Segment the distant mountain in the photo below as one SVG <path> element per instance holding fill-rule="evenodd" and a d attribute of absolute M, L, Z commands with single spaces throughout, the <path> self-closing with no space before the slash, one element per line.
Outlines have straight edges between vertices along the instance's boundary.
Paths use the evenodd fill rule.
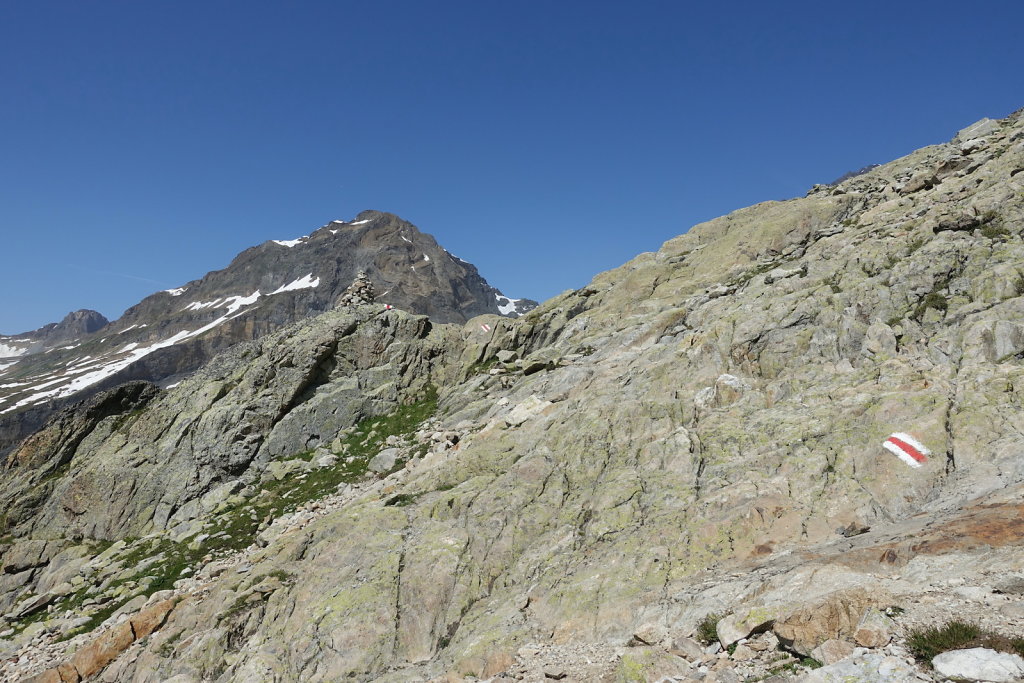
<path fill-rule="evenodd" d="M 828 184 L 831 186 L 839 185 L 845 181 L 858 176 L 865 174 L 874 169 L 879 167 L 879 164 L 871 164 L 852 171 L 846 172 L 841 176 Z"/>
<path fill-rule="evenodd" d="M 336 220 L 298 239 L 269 241 L 241 252 L 228 266 L 182 286 L 148 296 L 112 324 L 96 311 L 76 311 L 62 321 L 29 333 L 0 338 L 0 456 L 39 425 L 53 409 L 94 392 L 130 380 L 144 380 L 167 385 L 196 370 L 219 351 L 241 341 L 254 339 L 295 321 L 330 310 L 359 272 L 364 271 L 374 286 L 380 304 L 428 316 L 437 323 L 461 323 L 484 313 L 515 317 L 538 305 L 533 301 L 508 297 L 485 281 L 473 265 L 447 252 L 430 236 L 393 214 L 366 210 L 351 221 Z"/>
<path fill-rule="evenodd" d="M 10 336 L 0 335 L 0 367 L 12 364 L 14 358 L 44 351 L 63 342 L 97 331 L 110 323 L 105 317 L 96 311 L 83 309 L 69 313 L 60 323 L 51 323 L 32 331 Z"/>

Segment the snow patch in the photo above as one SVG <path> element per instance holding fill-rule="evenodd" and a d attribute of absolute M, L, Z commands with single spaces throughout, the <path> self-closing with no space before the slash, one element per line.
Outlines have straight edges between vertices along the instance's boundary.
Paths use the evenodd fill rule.
<path fill-rule="evenodd" d="M 425 254 L 424 255 L 424 261 L 429 262 L 430 260 L 429 256 Z"/>
<path fill-rule="evenodd" d="M 446 250 L 443 250 L 444 252 L 457 261 L 461 262 L 462 263 L 468 263 L 468 262 Z"/>
<path fill-rule="evenodd" d="M 231 315 L 242 307 L 250 305 L 254 303 L 260 298 L 261 294 L 257 289 L 254 293 L 246 297 L 236 296 L 228 297 L 223 305 L 227 305 L 227 315 Z"/>
<path fill-rule="evenodd" d="M 507 315 L 516 311 L 517 304 L 523 300 L 519 299 L 513 299 L 500 295 L 496 294 L 495 298 L 498 305 L 498 309 L 501 314 Z M 502 304 L 503 300 L 508 303 Z"/>
<path fill-rule="evenodd" d="M 25 355 L 29 349 L 26 348 L 12 346 L 2 343 L 0 343 L 0 358 L 10 358 Z"/>
<path fill-rule="evenodd" d="M 401 238 L 408 243 L 412 244 L 412 241 L 403 235 L 400 235 Z"/>
<path fill-rule="evenodd" d="M 303 236 L 292 240 L 271 240 L 275 243 L 290 248 L 302 243 L 306 239 L 308 238 L 308 234 Z"/>
<path fill-rule="evenodd" d="M 19 361 L 15 360 L 11 361 L 5 360 L 0 360 L 0 371 L 3 371 L 10 367 L 14 365 Z M 4 386 L 9 386 L 7 385 L 1 385 Z"/>
<path fill-rule="evenodd" d="M 221 298 L 220 298 L 207 302 L 194 302 L 186 306 L 182 311 L 189 310 L 194 310 L 198 311 L 204 308 L 215 307 L 224 300 Z"/>
<path fill-rule="evenodd" d="M 312 273 L 310 273 L 305 276 L 285 285 L 270 293 L 268 296 L 284 292 L 317 287 L 320 283 L 320 278 L 316 277 L 314 280 Z"/>
<path fill-rule="evenodd" d="M 176 297 L 182 295 L 187 289 L 187 287 L 181 287 L 162 291 Z"/>
<path fill-rule="evenodd" d="M 365 220 L 355 221 L 348 224 L 352 225 L 358 225 L 367 223 L 371 222 L 372 219 L 363 219 Z"/>

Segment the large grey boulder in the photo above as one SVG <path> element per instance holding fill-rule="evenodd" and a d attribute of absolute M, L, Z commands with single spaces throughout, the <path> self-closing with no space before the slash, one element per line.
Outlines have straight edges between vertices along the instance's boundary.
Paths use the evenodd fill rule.
<path fill-rule="evenodd" d="M 932 665 L 936 672 L 953 681 L 984 681 L 992 683 L 1011 683 L 1024 679 L 1024 658 L 1017 655 L 981 647 L 943 652 L 932 659 Z"/>

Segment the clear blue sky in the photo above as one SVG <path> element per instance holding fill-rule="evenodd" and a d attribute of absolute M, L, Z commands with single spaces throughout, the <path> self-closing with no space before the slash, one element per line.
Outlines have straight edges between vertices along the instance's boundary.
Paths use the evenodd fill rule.
<path fill-rule="evenodd" d="M 369 208 L 396 212 L 438 239 L 508 295 L 543 299 L 586 281 L 702 221 L 758 201 L 794 197 L 847 171 L 950 138 L 956 130 L 984 116 L 1001 117 L 1024 105 L 1024 2 L 782 2 L 584 1 L 172 2 L 31 0 L 0 5 L 0 333 L 25 332 L 79 308 L 95 308 L 112 319 L 144 296 L 225 266 L 238 251 L 268 239 L 288 239 Z"/>

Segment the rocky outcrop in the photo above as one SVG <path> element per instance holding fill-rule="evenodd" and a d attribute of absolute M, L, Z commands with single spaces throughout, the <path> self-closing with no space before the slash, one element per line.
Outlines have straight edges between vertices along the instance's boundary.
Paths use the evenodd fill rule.
<path fill-rule="evenodd" d="M 74 589 L 24 618 L 8 617 L 13 648 L 43 669 L 98 637 L 71 621 L 82 613 L 110 628 L 131 600 L 167 589 L 183 599 L 159 631 L 107 666 L 109 680 L 419 680 L 509 676 L 640 680 L 669 675 L 713 681 L 768 675 L 903 680 L 934 675 L 907 661 L 906 629 L 968 614 L 993 632 L 1024 628 L 1012 609 L 1020 597 L 990 588 L 1024 566 L 1020 405 L 1024 318 L 1024 174 L 1024 117 L 1018 114 L 965 141 L 928 148 L 797 200 L 761 204 L 706 223 L 516 320 L 489 315 L 451 326 L 377 306 L 334 311 L 224 352 L 202 371 L 156 396 L 131 420 L 101 419 L 36 505 L 11 521 L 13 569 L 2 577 L 0 601 L 7 613 L 66 582 Z M 909 434 L 931 453 L 913 468 L 881 445 L 894 432 Z M 29 466 L 9 469 L 2 500 L 16 500 L 41 483 Z M 713 613 L 724 616 L 717 638 L 699 655 L 686 641 Z M 814 651 L 834 661 L 814 674 L 802 662 Z M 961 216 L 978 217 L 972 228 L 936 229 Z M 921 175 L 935 180 L 908 191 Z"/>

